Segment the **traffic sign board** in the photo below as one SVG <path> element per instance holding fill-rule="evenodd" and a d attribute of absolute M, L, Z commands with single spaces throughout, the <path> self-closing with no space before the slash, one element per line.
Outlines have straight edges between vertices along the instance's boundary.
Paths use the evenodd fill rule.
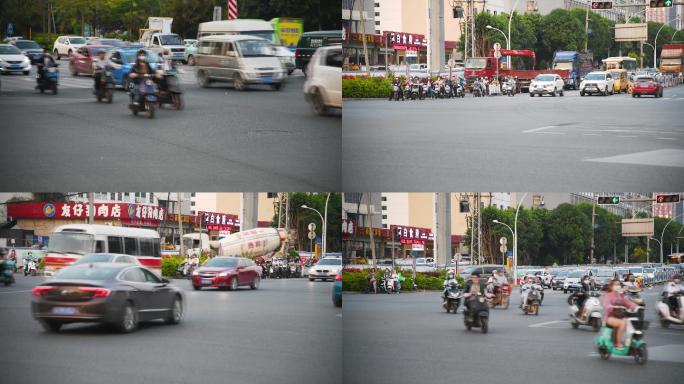
<path fill-rule="evenodd" d="M 507 246 L 505 245 L 501 245 L 499 249 L 501 253 L 505 253 L 507 250 Z"/>
<path fill-rule="evenodd" d="M 506 237 L 502 237 L 499 239 L 499 243 L 502 245 L 506 245 L 507 243 L 507 239 Z"/>
<path fill-rule="evenodd" d="M 308 229 L 311 233 L 312 232 L 316 230 L 316 226 L 314 222 L 308 224 Z"/>
<path fill-rule="evenodd" d="M 308 232 L 308 237 L 311 241 L 312 240 L 316 238 L 316 236 L 315 232 Z"/>
<path fill-rule="evenodd" d="M 497 42 L 495 43 L 494 43 L 493 47 L 494 51 L 499 51 L 501 48 L 501 44 Z"/>
<path fill-rule="evenodd" d="M 13 30 L 13 25 L 12 23 L 8 23 L 7 28 L 7 34 L 8 36 L 12 36 L 14 31 Z"/>
<path fill-rule="evenodd" d="M 498 59 L 502 58 L 500 57 L 502 56 L 500 51 L 496 50 L 494 52 L 494 57 Z"/>

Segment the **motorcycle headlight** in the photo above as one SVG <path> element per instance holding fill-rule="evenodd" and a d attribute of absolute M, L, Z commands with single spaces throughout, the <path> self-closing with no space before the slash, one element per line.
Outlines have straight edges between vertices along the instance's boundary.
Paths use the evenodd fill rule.
<path fill-rule="evenodd" d="M 478 297 L 478 301 L 481 303 L 484 303 L 485 301 L 484 297 Z"/>

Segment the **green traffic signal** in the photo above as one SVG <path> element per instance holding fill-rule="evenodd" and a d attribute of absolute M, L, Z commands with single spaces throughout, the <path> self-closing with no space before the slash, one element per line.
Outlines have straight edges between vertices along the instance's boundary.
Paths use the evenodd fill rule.
<path fill-rule="evenodd" d="M 652 8 L 671 7 L 673 6 L 673 1 L 671 0 L 651 0 L 649 5 L 651 9 Z"/>
<path fill-rule="evenodd" d="M 619 196 L 599 196 L 596 202 L 600 205 L 615 205 L 619 204 L 620 200 Z"/>

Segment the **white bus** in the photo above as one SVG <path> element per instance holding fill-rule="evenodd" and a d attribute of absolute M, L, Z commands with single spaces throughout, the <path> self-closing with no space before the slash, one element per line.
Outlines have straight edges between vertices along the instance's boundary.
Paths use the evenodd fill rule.
<path fill-rule="evenodd" d="M 85 254 L 96 253 L 108 253 L 125 254 L 137 257 L 140 263 L 158 273 L 161 271 L 160 237 L 157 231 L 148 229 L 102 225 L 78 224 L 70 224 L 57 227 L 49 237 L 48 249 L 45 253 L 45 274 L 51 276 L 60 269 L 71 264 Z"/>
<path fill-rule="evenodd" d="M 268 21 L 256 19 L 235 19 L 233 20 L 228 20 L 205 22 L 199 24 L 197 39 L 199 39 L 205 36 L 228 34 L 240 34 L 254 36 L 263 38 L 275 43 L 276 41 L 276 34 L 273 25 Z"/>

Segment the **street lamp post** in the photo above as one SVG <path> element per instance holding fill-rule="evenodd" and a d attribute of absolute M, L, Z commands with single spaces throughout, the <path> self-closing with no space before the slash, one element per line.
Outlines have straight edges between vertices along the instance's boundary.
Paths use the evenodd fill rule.
<path fill-rule="evenodd" d="M 322 214 L 317 210 L 306 205 L 302 205 L 301 208 L 306 209 L 312 210 L 318 214 L 321 220 L 322 224 L 322 258 L 326 256 L 325 255 L 326 249 L 325 250 L 326 242 L 326 223 L 324 218 Z M 326 214 L 327 216 L 327 211 Z"/>
<path fill-rule="evenodd" d="M 515 234 L 513 230 L 510 226 L 505 223 L 499 221 L 495 219 L 494 221 L 493 219 L 493 223 L 498 224 L 499 224 L 503 225 L 509 229 L 512 235 L 512 237 L 515 237 Z M 504 261 L 504 268 L 505 266 L 505 259 Z"/>
<path fill-rule="evenodd" d="M 682 214 L 680 214 L 670 219 L 666 224 L 663 229 L 661 233 L 660 241 L 658 242 L 660 246 L 660 263 L 663 263 L 663 248 L 662 244 L 664 236 L 664 233 L 669 224 L 673 222 L 674 220 L 680 216 L 682 216 Z"/>
<path fill-rule="evenodd" d="M 661 257 L 661 264 L 662 262 L 662 245 L 661 241 L 653 237 L 650 237 L 650 240 L 654 240 L 655 241 L 659 244 Z"/>
<path fill-rule="evenodd" d="M 510 41 L 511 35 L 511 25 L 513 13 L 516 8 L 517 10 L 517 7 L 519 0 L 516 0 L 512 9 L 509 15 L 508 26 L 507 51 L 511 49 Z M 510 64 L 511 66 L 510 60 L 510 56 L 507 56 L 507 69 L 511 69 Z"/>
<path fill-rule="evenodd" d="M 517 233 L 517 222 L 519 210 L 522 204 L 528 193 L 524 193 L 523 196 L 518 203 L 516 209 L 515 217 L 514 222 L 514 242 L 513 257 L 514 261 L 513 268 L 513 273 L 514 285 L 516 284 L 517 274 L 517 258 L 518 254 Z"/>

